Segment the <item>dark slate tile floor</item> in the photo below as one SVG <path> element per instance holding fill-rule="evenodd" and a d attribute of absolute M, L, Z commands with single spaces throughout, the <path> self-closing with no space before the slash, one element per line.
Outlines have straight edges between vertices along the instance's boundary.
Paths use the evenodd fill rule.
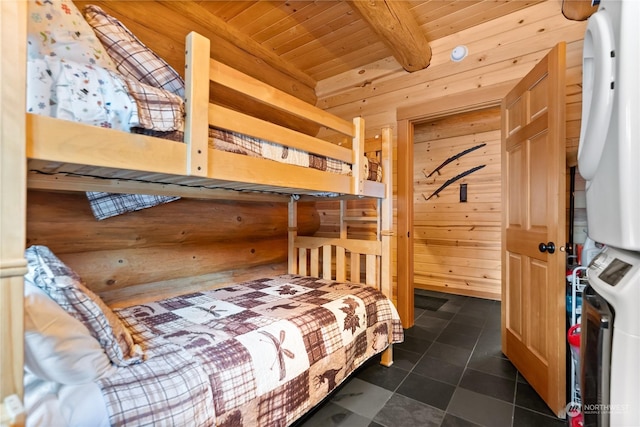
<path fill-rule="evenodd" d="M 295 427 L 327 427 L 331 426 L 352 427 L 480 427 L 544 427 L 567 426 L 566 422 L 555 417 L 527 382 L 501 352 L 500 325 L 500 302 L 428 291 L 416 290 L 417 294 L 446 299 L 445 303 L 436 310 L 415 308 L 415 326 L 405 331 L 405 342 L 394 347 L 394 364 L 388 368 L 381 366 L 379 357 L 370 360 L 320 405 L 297 423 Z"/>

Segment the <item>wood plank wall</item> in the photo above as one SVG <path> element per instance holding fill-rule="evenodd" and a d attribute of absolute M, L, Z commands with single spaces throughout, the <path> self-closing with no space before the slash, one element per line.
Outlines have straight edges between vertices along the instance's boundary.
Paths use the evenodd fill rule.
<path fill-rule="evenodd" d="M 562 14 L 560 1 L 550 0 L 463 31 L 431 42 L 432 52 L 431 64 L 427 69 L 409 74 L 391 57 L 319 82 L 316 88 L 319 106 L 335 114 L 346 118 L 361 115 L 367 124 L 366 135 L 369 139 L 377 134 L 384 125 L 392 125 L 397 139 L 396 117 L 398 109 L 411 110 L 413 105 L 433 104 L 436 111 L 439 103 L 445 103 L 448 96 L 459 93 L 469 97 L 469 105 L 474 105 L 474 92 L 480 88 L 494 90 L 498 96 L 502 96 L 560 41 L 567 42 L 567 153 L 568 163 L 575 162 L 580 126 L 582 64 L 582 44 L 587 22 L 569 21 Z M 450 51 L 459 44 L 467 45 L 469 56 L 460 62 L 451 62 Z M 321 230 L 332 227 L 326 221 L 333 217 L 325 206 L 320 209 L 322 221 Z M 394 147 L 394 174 L 402 165 L 396 165 L 396 147 Z M 397 206 L 397 193 L 394 188 L 394 206 Z M 394 272 L 394 287 L 398 276 Z M 417 110 L 413 113 L 419 117 L 421 112 Z M 396 218 L 393 227 L 397 229 Z"/>
<path fill-rule="evenodd" d="M 418 288 L 500 300 L 501 250 L 501 159 L 500 107 L 492 108 L 449 116 L 416 125 L 414 132 L 414 286 Z M 477 166 L 485 167 L 448 186 L 436 196 L 432 196 L 446 181 Z M 438 173 L 433 173 L 440 164 L 456 154 L 481 144 L 485 145 L 444 166 Z M 467 186 L 467 202 L 460 202 L 460 184 Z"/>
<path fill-rule="evenodd" d="M 364 116 L 367 124 L 367 137 L 373 137 L 385 125 L 396 123 L 396 110 L 432 101 L 436 102 L 453 94 L 468 94 L 470 106 L 474 103 L 474 91 L 481 88 L 495 87 L 505 93 L 523 76 L 559 41 L 567 42 L 567 82 L 571 89 L 567 91 L 567 96 L 575 96 L 580 90 L 582 59 L 582 42 L 587 22 L 569 21 L 561 13 L 561 2 L 551 0 L 431 42 L 433 56 L 429 68 L 412 73 L 406 72 L 391 58 L 320 81 L 316 88 L 319 106 L 342 117 Z M 451 50 L 458 45 L 466 45 L 470 54 L 461 62 L 450 61 Z"/>
<path fill-rule="evenodd" d="M 27 245 L 45 245 L 80 275 L 90 289 L 103 296 L 108 303 L 115 303 L 141 294 L 134 287 L 148 284 L 157 293 L 195 286 L 193 277 L 201 276 L 212 285 L 236 282 L 262 276 L 286 273 L 288 212 L 286 203 L 260 203 L 182 199 L 163 205 L 99 221 L 94 218 L 84 193 L 58 193 L 29 190 L 27 198 Z M 298 208 L 298 232 L 302 235 L 312 235 L 319 228 L 320 219 L 313 203 L 301 203 Z M 161 289 L 164 285 L 175 289 Z"/>
<path fill-rule="evenodd" d="M 340 230 L 340 220 L 339 203 L 331 200 L 319 200 L 316 204 L 321 223 L 316 235 L 320 237 L 335 237 L 339 236 Z M 346 212 L 347 216 L 352 217 L 369 218 L 373 219 L 377 218 L 376 205 L 377 201 L 372 199 L 363 199 L 361 200 L 348 200 Z M 355 221 L 347 224 L 347 229 L 348 237 L 357 239 L 372 240 L 376 239 L 376 229 L 374 223 L 368 223 L 364 221 Z"/>

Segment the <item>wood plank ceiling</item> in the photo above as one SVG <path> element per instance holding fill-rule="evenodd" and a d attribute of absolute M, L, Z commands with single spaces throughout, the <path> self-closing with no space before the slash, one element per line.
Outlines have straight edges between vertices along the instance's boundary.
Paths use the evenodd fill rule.
<path fill-rule="evenodd" d="M 267 51 L 277 56 L 316 82 L 388 57 L 397 56 L 390 46 L 355 9 L 353 2 L 324 0 L 310 1 L 211 1 L 203 0 L 198 2 L 201 7 L 236 31 L 251 39 Z M 388 0 L 389 4 L 403 3 L 417 25 L 423 32 L 425 40 L 432 41 L 528 7 L 538 3 L 543 0 L 494 0 L 490 1 L 468 0 L 412 0 L 404 2 L 397 0 Z M 369 5 L 386 2 L 378 0 L 357 1 Z M 404 27 L 408 18 L 404 17 L 400 22 Z"/>
<path fill-rule="evenodd" d="M 184 68 L 183 39 L 189 31 L 197 31 L 212 40 L 212 57 L 310 103 L 316 103 L 317 83 L 369 65 L 395 58 L 399 66 L 410 72 L 428 67 L 431 56 L 431 44 L 437 40 L 531 7 L 544 1 L 563 1 L 562 12 L 567 19 L 584 20 L 594 11 L 590 0 L 317 0 L 251 0 L 141 0 L 73 0 L 78 5 L 97 4 L 118 18 L 149 46 L 178 70 Z"/>

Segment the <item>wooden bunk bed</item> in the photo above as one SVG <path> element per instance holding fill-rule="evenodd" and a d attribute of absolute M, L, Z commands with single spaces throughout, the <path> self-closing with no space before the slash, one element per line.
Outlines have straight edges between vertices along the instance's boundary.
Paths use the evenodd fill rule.
<path fill-rule="evenodd" d="M 1 19 L 3 62 L 1 70 L 2 166 L 0 172 L 3 197 L 0 301 L 2 362 L 0 368 L 2 379 L 1 398 L 23 394 L 23 275 L 27 272 L 25 256 L 25 207 L 27 189 L 62 191 L 96 191 L 167 195 L 205 199 L 286 201 L 289 205 L 288 273 L 293 277 L 308 276 L 338 282 L 361 283 L 376 288 L 392 299 L 391 247 L 392 233 L 391 130 L 383 128 L 380 157 L 383 170 L 382 183 L 366 180 L 364 122 L 361 118 L 345 121 L 210 59 L 208 40 L 192 32 L 187 39 L 186 92 L 186 118 L 184 143 L 70 122 L 23 112 L 25 79 L 17 64 L 24 63 L 26 7 L 22 2 L 3 2 Z M 340 175 L 212 149 L 207 138 L 210 127 L 224 128 L 351 164 L 351 175 Z M 345 147 L 263 121 L 211 103 L 209 99 L 210 82 L 225 86 L 243 95 L 343 135 L 351 141 L 351 147 Z M 298 197 L 324 196 L 328 193 L 341 201 L 341 225 L 339 238 L 322 238 L 297 235 L 296 209 Z M 369 196 L 377 200 L 376 239 L 372 240 L 348 239 L 346 223 L 355 219 L 347 216 L 345 199 Z M 12 414 L 4 404 L 1 424 L 22 423 L 24 414 Z M 382 356 L 382 364 L 389 365 L 393 362 L 390 345 Z M 167 291 L 173 284 L 164 287 L 155 283 L 151 289 Z"/>
<path fill-rule="evenodd" d="M 28 170 L 40 172 L 35 176 L 29 175 L 29 188 L 46 188 L 46 176 L 57 174 L 55 188 L 65 185 L 68 189 L 91 188 L 105 189 L 109 186 L 98 179 L 119 180 L 115 188 L 134 192 L 141 182 L 170 185 L 160 192 L 174 194 L 197 194 L 197 188 L 268 192 L 282 194 L 313 195 L 330 192 L 346 195 L 385 198 L 385 184 L 365 180 L 364 131 L 364 119 L 356 118 L 351 122 L 341 119 L 216 61 L 209 58 L 209 41 L 195 32 L 187 36 L 186 83 L 185 100 L 187 117 L 183 143 L 142 135 L 114 136 L 114 130 L 57 120 L 41 115 L 27 114 L 27 146 Z M 207 131 L 211 127 L 225 129 L 341 161 L 351 165 L 351 175 L 330 174 L 314 169 L 304 169 L 291 165 L 273 165 L 270 160 L 238 155 L 209 148 Z M 352 147 L 348 148 L 258 119 L 209 102 L 209 82 L 219 84 L 271 107 L 282 110 L 343 135 L 352 141 Z M 86 178 L 76 187 L 71 180 L 61 180 L 60 175 Z M 223 198 L 231 196 L 224 192 Z M 130 186 L 125 181 L 134 182 Z"/>

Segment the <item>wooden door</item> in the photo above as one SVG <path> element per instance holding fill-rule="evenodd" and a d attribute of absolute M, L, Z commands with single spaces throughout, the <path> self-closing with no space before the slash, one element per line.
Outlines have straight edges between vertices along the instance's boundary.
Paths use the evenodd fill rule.
<path fill-rule="evenodd" d="M 565 352 L 566 329 L 565 320 L 565 190 L 565 43 L 560 43 L 503 99 L 502 108 L 503 255 L 502 269 L 502 350 L 552 410 L 560 417 L 564 417 L 566 403 Z M 539 244 L 548 245 L 549 241 L 555 244 L 555 251 L 541 251 Z"/>

